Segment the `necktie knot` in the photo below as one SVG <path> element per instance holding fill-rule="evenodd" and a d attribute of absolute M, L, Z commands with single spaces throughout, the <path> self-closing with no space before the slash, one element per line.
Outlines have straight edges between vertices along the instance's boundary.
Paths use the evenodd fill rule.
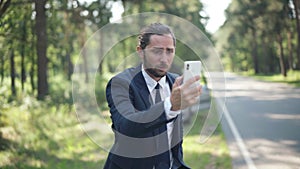
<path fill-rule="evenodd" d="M 159 83 L 157 83 L 157 85 L 155 87 L 156 94 L 155 97 L 155 103 L 157 103 L 161 101 L 160 89 L 159 91 L 160 87 Z"/>
<path fill-rule="evenodd" d="M 160 89 L 160 86 L 158 82 L 157 85 L 156 84 L 155 89 Z"/>

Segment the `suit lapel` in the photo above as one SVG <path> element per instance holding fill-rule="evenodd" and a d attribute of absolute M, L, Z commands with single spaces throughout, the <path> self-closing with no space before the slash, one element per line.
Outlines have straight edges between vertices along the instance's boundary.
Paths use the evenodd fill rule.
<path fill-rule="evenodd" d="M 176 78 L 170 75 L 172 74 L 168 73 L 167 72 L 166 78 L 168 82 L 170 89 L 171 92 L 172 90 L 172 89 L 175 79 Z"/>
<path fill-rule="evenodd" d="M 136 85 L 134 86 L 136 87 L 138 91 L 140 96 L 145 104 L 146 108 L 148 108 L 153 104 L 152 101 L 149 90 L 148 89 L 147 85 L 144 78 L 142 74 L 141 68 L 141 64 L 140 66 L 136 67 L 135 74 L 133 80 L 132 85 Z"/>

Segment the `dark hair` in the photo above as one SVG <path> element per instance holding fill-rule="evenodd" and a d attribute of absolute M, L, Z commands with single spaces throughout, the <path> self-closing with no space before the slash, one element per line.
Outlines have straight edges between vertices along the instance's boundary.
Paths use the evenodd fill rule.
<path fill-rule="evenodd" d="M 153 23 L 148 26 L 144 27 L 141 31 L 139 35 L 139 46 L 143 49 L 145 49 L 148 44 L 150 43 L 150 39 L 151 35 L 161 35 L 170 34 L 172 36 L 173 40 L 174 47 L 175 45 L 176 47 L 176 39 L 174 34 L 170 27 L 166 25 L 159 23 Z"/>

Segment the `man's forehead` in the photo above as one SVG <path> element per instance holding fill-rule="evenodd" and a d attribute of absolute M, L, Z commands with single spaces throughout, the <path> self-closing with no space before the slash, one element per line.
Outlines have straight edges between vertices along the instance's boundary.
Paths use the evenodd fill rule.
<path fill-rule="evenodd" d="M 152 47 L 161 48 L 161 47 L 174 48 L 174 45 L 173 38 L 170 34 L 156 35 L 157 34 L 150 36 L 150 41 L 149 45 Z"/>
<path fill-rule="evenodd" d="M 151 39 L 161 38 L 159 37 L 167 38 L 173 40 L 173 38 L 171 34 L 154 34 L 150 36 L 150 40 Z"/>

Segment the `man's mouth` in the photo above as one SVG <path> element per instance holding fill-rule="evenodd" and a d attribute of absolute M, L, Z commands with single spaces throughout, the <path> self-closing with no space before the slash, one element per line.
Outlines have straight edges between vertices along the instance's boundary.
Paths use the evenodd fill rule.
<path fill-rule="evenodd" d="M 166 65 L 161 65 L 156 68 L 157 69 L 161 71 L 167 71 L 165 70 L 169 67 Z"/>

